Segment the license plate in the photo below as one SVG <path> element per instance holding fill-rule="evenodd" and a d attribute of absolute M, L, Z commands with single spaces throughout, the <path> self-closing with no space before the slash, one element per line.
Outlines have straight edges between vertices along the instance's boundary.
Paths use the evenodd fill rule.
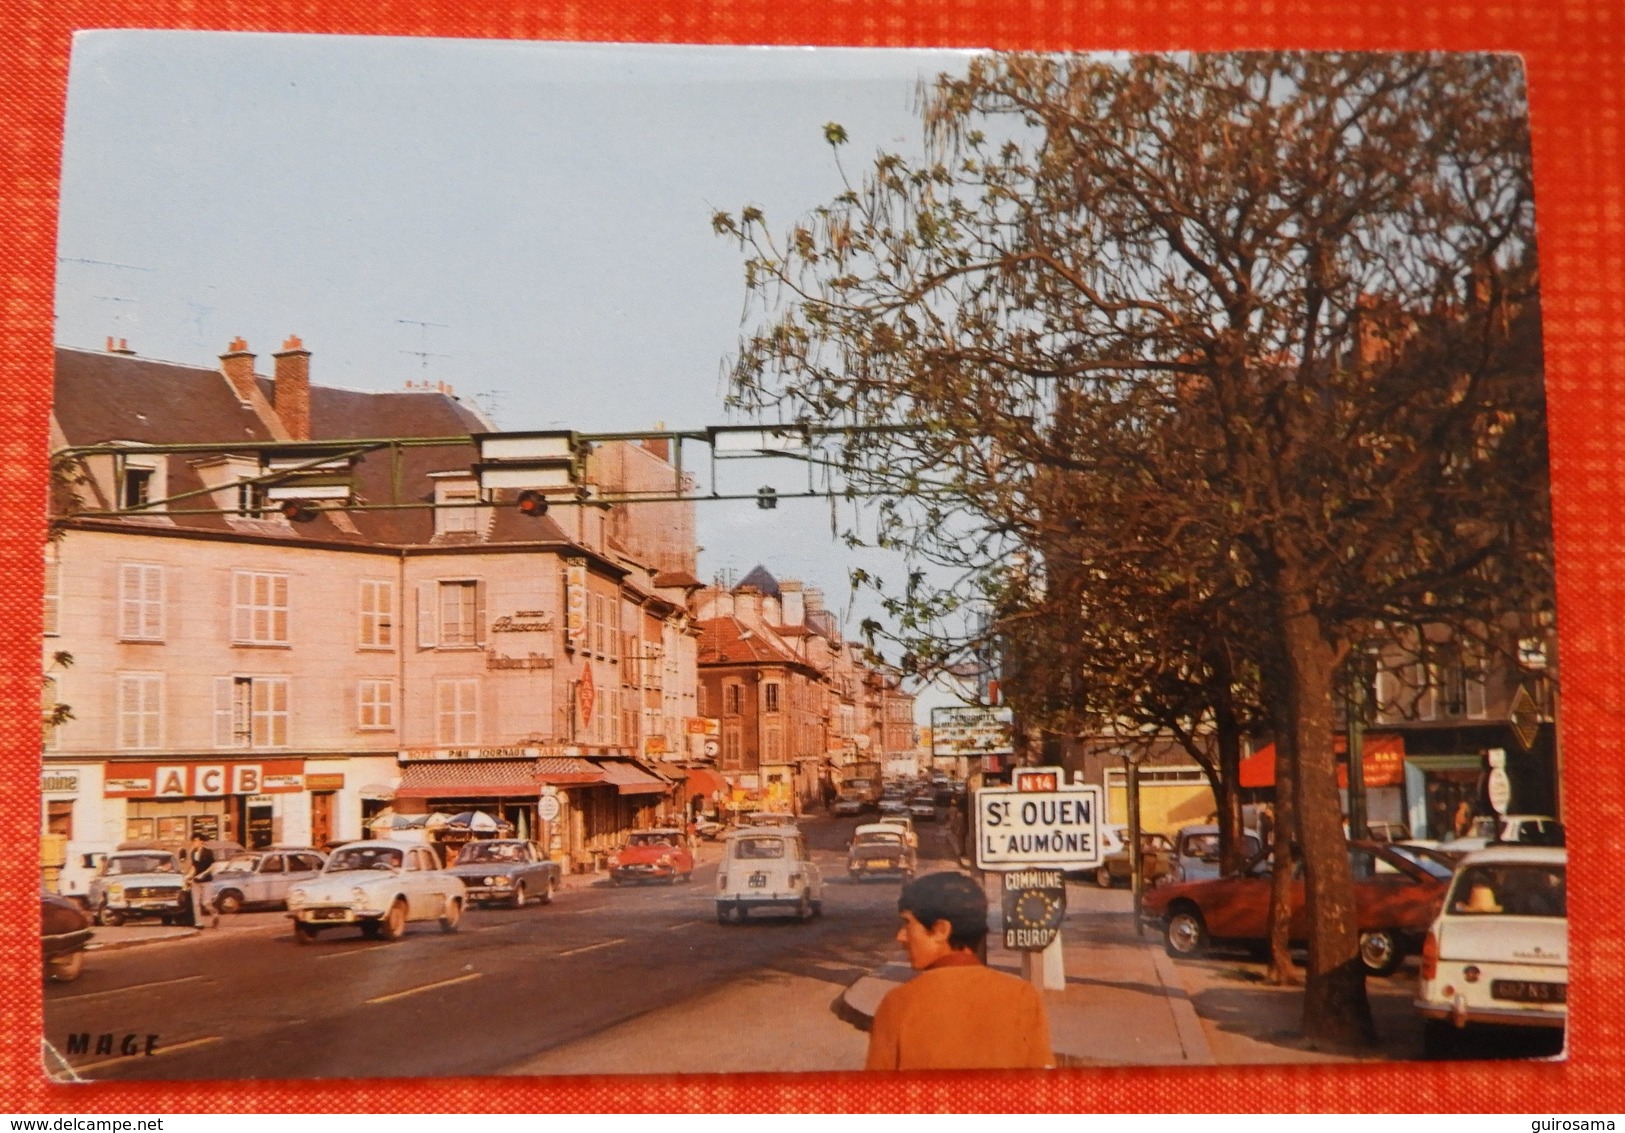
<path fill-rule="evenodd" d="M 316 920 L 344 920 L 346 917 L 346 910 L 340 909 L 320 909 L 312 911 L 311 919 Z"/>
<path fill-rule="evenodd" d="M 1493 980 L 1491 986 L 1491 994 L 1494 999 L 1513 1001 L 1541 1003 L 1566 1003 L 1566 983 L 1519 980 Z"/>
<path fill-rule="evenodd" d="M 748 881 L 751 888 L 765 888 L 768 880 L 766 873 L 753 873 Z"/>

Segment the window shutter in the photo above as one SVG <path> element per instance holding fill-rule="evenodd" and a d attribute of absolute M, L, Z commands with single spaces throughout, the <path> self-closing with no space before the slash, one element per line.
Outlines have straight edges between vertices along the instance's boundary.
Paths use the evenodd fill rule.
<path fill-rule="evenodd" d="M 214 729 L 214 746 L 218 748 L 235 747 L 233 700 L 234 678 L 227 676 L 214 678 L 214 705 L 213 709 Z"/>
<path fill-rule="evenodd" d="M 473 637 L 474 643 L 483 648 L 486 643 L 486 584 L 482 581 L 476 581 L 474 585 L 475 599 Z"/>
<path fill-rule="evenodd" d="M 142 586 L 141 603 L 142 615 L 141 636 L 151 639 L 163 638 L 164 602 L 164 583 L 163 568 L 155 565 L 139 568 Z"/>
<path fill-rule="evenodd" d="M 119 625 L 118 636 L 122 639 L 130 639 L 139 635 L 140 627 L 138 596 L 139 579 L 136 573 L 137 567 L 133 564 L 121 564 L 119 578 Z"/>
<path fill-rule="evenodd" d="M 244 572 L 234 572 L 232 576 L 232 602 L 233 619 L 232 639 L 236 642 L 246 642 L 251 640 L 252 580 L 251 576 Z"/>
<path fill-rule="evenodd" d="M 436 606 L 437 584 L 431 581 L 418 583 L 417 633 L 418 647 L 422 649 L 434 648 L 437 640 L 437 610 Z"/>
<path fill-rule="evenodd" d="M 1482 675 L 1469 675 L 1466 680 L 1466 715 L 1471 718 L 1484 718 L 1487 714 L 1487 703 L 1486 686 Z"/>

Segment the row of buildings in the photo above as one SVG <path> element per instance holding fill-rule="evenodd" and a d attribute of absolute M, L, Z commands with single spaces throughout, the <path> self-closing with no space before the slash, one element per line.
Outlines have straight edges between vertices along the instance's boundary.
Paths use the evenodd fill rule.
<path fill-rule="evenodd" d="M 265 376 L 240 338 L 212 369 L 143 359 L 111 339 L 105 352 L 63 348 L 56 353 L 51 538 L 45 550 L 43 828 L 49 861 L 137 839 L 178 846 L 194 835 L 258 844 L 334 844 L 443 813 L 485 810 L 578 869 L 591 869 L 633 828 L 722 807 L 801 807 L 844 765 L 914 745 L 912 698 L 842 635 L 817 590 L 755 570 L 735 587 L 707 586 L 697 578 L 694 503 L 669 497 L 680 476 L 661 437 L 600 443 L 583 456 L 580 490 L 525 509 L 516 490 L 481 487 L 478 438 L 493 426 L 441 384 L 379 394 L 313 385 L 309 350 L 290 337 Z"/>

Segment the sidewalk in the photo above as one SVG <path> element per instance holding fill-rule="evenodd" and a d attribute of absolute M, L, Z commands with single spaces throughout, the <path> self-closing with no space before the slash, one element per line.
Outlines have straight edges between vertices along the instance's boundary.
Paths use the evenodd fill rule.
<path fill-rule="evenodd" d="M 1381 1040 L 1375 1050 L 1356 1052 L 1317 1049 L 1297 1032 L 1302 1005 L 1302 987 L 1272 987 L 1263 982 L 1263 964 L 1220 956 L 1194 961 L 1169 959 L 1154 932 L 1136 935 L 1126 891 L 1105 892 L 1069 885 L 1069 910 L 1061 932 L 1066 978 L 1065 990 L 1044 992 L 1053 1046 L 1060 1066 L 1221 1065 L 1382 1061 L 1420 1058 L 1420 1022 L 1410 1004 L 1414 975 L 1405 969 L 1390 978 L 1368 980 L 1368 993 Z M 914 975 L 905 963 L 893 961 L 856 980 L 838 1000 L 837 1014 L 865 1030 L 885 993 Z M 1003 930 L 996 926 L 989 936 L 988 966 L 1021 975 L 1022 955 L 997 946 Z"/>

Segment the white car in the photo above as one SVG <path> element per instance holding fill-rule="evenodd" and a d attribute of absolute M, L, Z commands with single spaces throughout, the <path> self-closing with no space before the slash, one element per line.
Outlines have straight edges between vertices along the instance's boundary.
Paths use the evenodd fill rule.
<path fill-rule="evenodd" d="M 1504 816 L 1484 815 L 1475 819 L 1467 835 L 1447 840 L 1430 843 L 1450 852 L 1465 853 L 1483 849 L 1496 843 L 1514 843 L 1549 846 L 1563 846 L 1565 838 L 1562 824 L 1550 816 L 1513 814 Z"/>
<path fill-rule="evenodd" d="M 823 880 L 818 866 L 812 861 L 801 832 L 795 827 L 745 827 L 730 833 L 725 842 L 723 859 L 718 867 L 716 905 L 718 923 L 744 922 L 752 909 L 773 908 L 792 910 L 799 920 L 806 921 L 822 912 Z"/>
<path fill-rule="evenodd" d="M 384 840 L 354 842 L 334 850 L 319 876 L 290 890 L 286 899 L 298 942 L 310 943 L 323 928 L 339 926 L 359 927 L 364 935 L 394 941 L 402 936 L 409 921 L 437 920 L 443 932 L 456 932 L 467 900 L 465 885 L 456 875 L 442 868 L 433 850 L 426 845 Z"/>
<path fill-rule="evenodd" d="M 1567 973 L 1566 850 L 1555 847 L 1503 845 L 1471 853 L 1461 861 L 1424 944 L 1420 979 L 1414 1003 L 1424 1018 L 1424 1050 L 1430 1057 L 1449 1056 L 1463 1031 L 1484 1025 L 1556 1029 L 1559 1040 L 1566 1025 Z"/>

